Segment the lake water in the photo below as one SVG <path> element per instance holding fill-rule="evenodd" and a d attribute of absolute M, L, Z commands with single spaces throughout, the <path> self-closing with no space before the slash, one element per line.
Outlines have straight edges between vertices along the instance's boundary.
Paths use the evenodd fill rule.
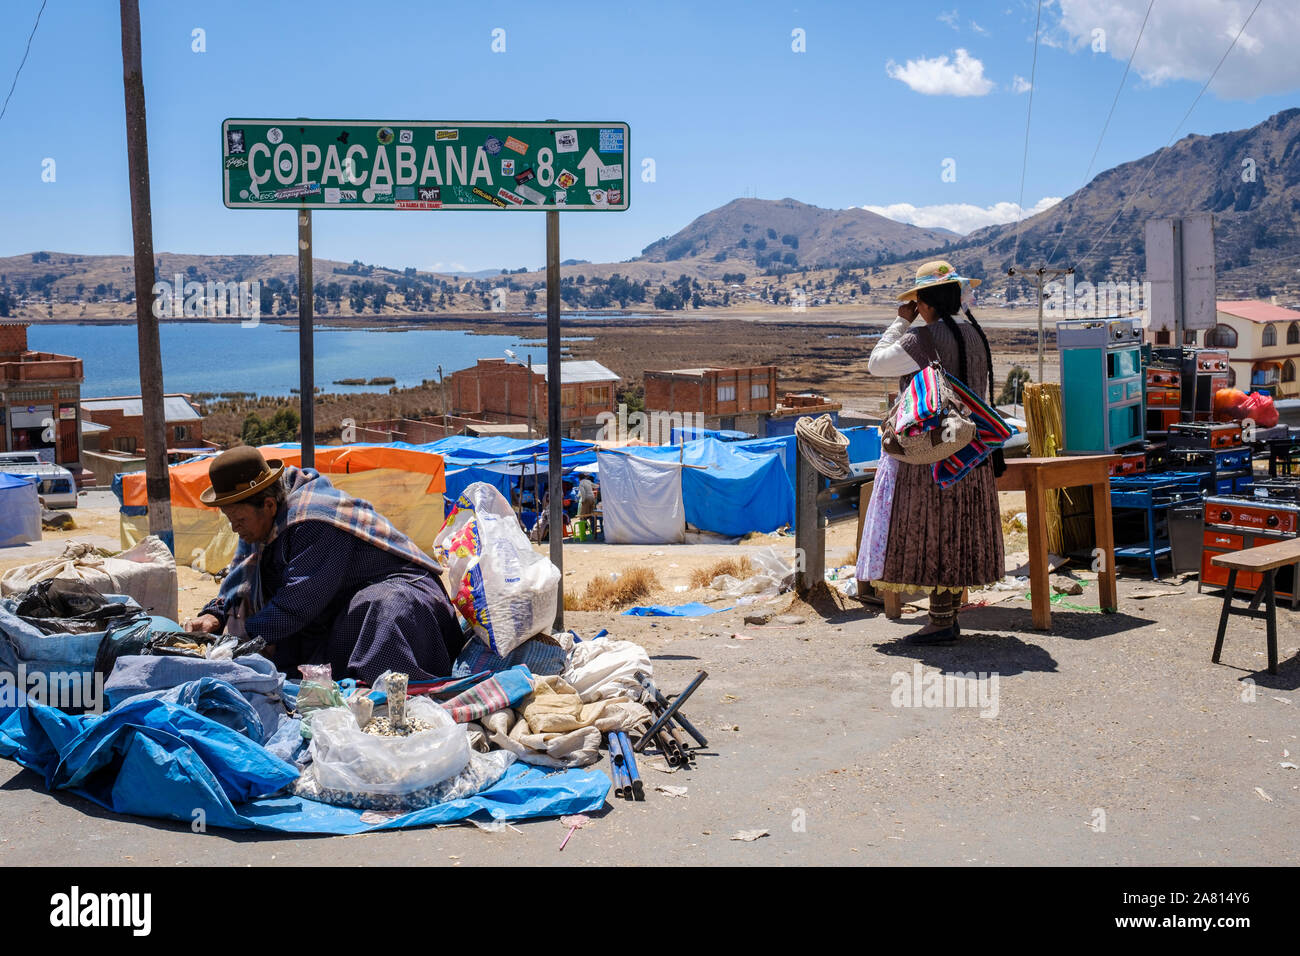
<path fill-rule="evenodd" d="M 328 392 L 386 391 L 389 386 L 344 386 L 331 384 L 337 379 L 393 377 L 398 387 L 410 387 L 438 377 L 437 366 L 441 364 L 444 374 L 474 365 L 478 358 L 505 358 L 504 349 L 511 348 L 522 363 L 530 353 L 535 366 L 546 364 L 546 348 L 531 344 L 523 347 L 514 335 L 476 335 L 466 331 L 419 329 L 404 330 L 317 328 L 314 337 L 315 384 Z M 287 395 L 299 385 L 297 328 L 265 323 L 247 329 L 237 324 L 159 323 L 165 391 L 170 392 L 250 392 L 262 395 Z M 85 378 L 81 394 L 85 397 L 140 394 L 136 325 L 35 324 L 27 330 L 30 349 L 72 355 L 83 359 Z"/>

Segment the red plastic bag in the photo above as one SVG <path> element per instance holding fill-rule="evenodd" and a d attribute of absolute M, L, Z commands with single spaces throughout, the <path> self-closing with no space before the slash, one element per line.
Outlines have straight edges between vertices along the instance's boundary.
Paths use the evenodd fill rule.
<path fill-rule="evenodd" d="M 1271 396 L 1257 392 L 1252 392 L 1240 406 L 1245 417 L 1253 421 L 1258 428 L 1268 429 L 1277 425 L 1279 416 Z"/>

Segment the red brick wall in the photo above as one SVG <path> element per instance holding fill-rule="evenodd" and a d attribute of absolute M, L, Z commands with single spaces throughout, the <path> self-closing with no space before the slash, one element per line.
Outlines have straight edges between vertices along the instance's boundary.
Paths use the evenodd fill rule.
<path fill-rule="evenodd" d="M 116 441 L 120 438 L 130 438 L 135 442 L 131 452 L 142 452 L 145 446 L 143 418 L 139 416 L 128 417 L 118 410 L 91 411 L 83 408 L 82 415 L 86 420 L 109 427 L 110 431 L 99 433 L 99 446 L 101 450 L 121 450 Z M 199 447 L 203 442 L 203 421 L 168 422 L 166 432 L 168 447 Z M 187 428 L 187 437 L 178 440 L 175 431 L 176 424 Z"/>
<path fill-rule="evenodd" d="M 645 406 L 647 410 L 689 413 L 699 412 L 709 416 L 728 416 L 746 412 L 762 413 L 772 411 L 776 405 L 776 366 L 705 369 L 702 375 L 677 375 L 670 371 L 645 371 Z M 718 389 L 722 386 L 735 386 L 735 400 L 718 402 Z M 755 384 L 767 384 L 767 396 L 753 398 L 751 388 Z"/>
<path fill-rule="evenodd" d="M 27 325 L 20 323 L 0 323 L 0 356 L 12 356 L 16 353 L 21 353 L 27 349 Z"/>
<path fill-rule="evenodd" d="M 498 421 L 522 423 L 527 421 L 529 408 L 529 372 L 527 367 L 501 359 L 479 360 L 474 368 L 459 370 L 451 375 L 450 400 L 454 410 L 459 414 L 482 416 Z M 566 385 L 574 391 L 575 404 L 561 406 L 562 422 L 592 420 L 602 412 L 616 410 L 616 381 Z M 544 427 L 547 415 L 547 384 L 535 365 L 533 374 L 533 416 L 539 429 Z M 605 389 L 606 401 L 588 402 L 586 396 L 587 387 L 599 387 Z"/>

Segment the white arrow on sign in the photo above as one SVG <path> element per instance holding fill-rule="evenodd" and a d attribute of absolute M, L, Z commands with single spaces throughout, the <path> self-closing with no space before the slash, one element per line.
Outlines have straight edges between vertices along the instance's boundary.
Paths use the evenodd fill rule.
<path fill-rule="evenodd" d="M 585 172 L 585 186 L 590 188 L 599 186 L 598 171 L 602 163 L 595 151 L 589 147 L 582 159 L 578 164 L 578 168 Z"/>

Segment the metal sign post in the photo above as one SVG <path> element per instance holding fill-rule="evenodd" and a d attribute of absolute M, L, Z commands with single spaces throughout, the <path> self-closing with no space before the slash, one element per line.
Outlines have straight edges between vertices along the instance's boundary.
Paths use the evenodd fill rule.
<path fill-rule="evenodd" d="M 312 210 L 298 211 L 299 303 L 299 327 L 301 467 L 314 469 L 314 387 L 312 233 Z"/>
<path fill-rule="evenodd" d="M 1073 274 L 1074 268 L 1058 269 L 1049 269 L 1045 267 L 1040 267 L 1033 272 L 1036 278 L 1037 308 L 1037 382 L 1041 384 L 1044 380 L 1044 358 L 1045 340 L 1043 306 L 1043 297 L 1044 275 L 1056 277 Z M 1026 270 L 1018 270 L 1010 267 L 1006 273 L 1010 276 L 1021 274 Z"/>
<path fill-rule="evenodd" d="M 559 224 L 559 211 L 624 211 L 629 206 L 629 126 L 621 122 L 390 121 L 233 118 L 222 122 L 223 204 L 230 209 L 290 209 L 299 210 L 299 320 L 302 450 L 304 467 L 314 463 L 314 373 L 312 351 L 311 210 L 318 209 L 455 210 L 544 211 L 547 215 L 547 334 L 550 557 L 562 573 L 563 524 Z M 561 576 L 555 626 L 563 627 L 563 588 Z M 448 419 L 444 387 L 443 416 Z"/>
<path fill-rule="evenodd" d="M 564 602 L 563 571 L 563 516 L 561 395 L 562 391 L 561 366 L 559 213 L 551 211 L 546 214 L 547 236 L 547 353 L 548 488 L 550 499 L 548 519 L 550 560 L 561 571 L 557 589 L 557 605 L 554 630 L 563 630 Z"/>

